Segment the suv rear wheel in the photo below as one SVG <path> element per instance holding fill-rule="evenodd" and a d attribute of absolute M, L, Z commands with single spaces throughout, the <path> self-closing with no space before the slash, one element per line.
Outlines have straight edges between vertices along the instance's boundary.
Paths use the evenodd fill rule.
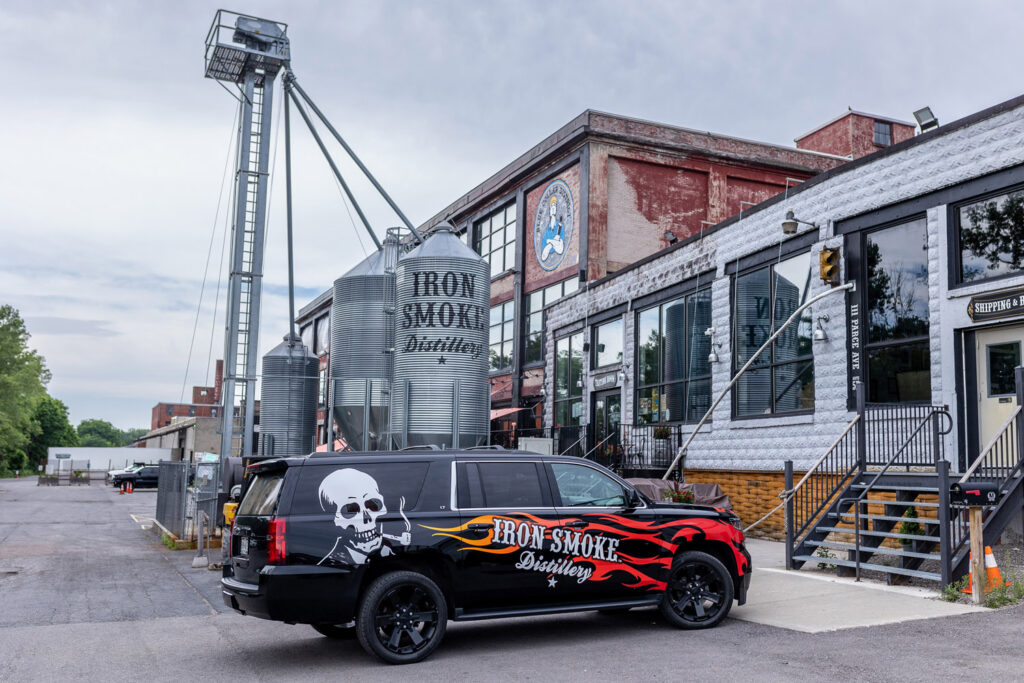
<path fill-rule="evenodd" d="M 418 572 L 396 571 L 381 576 L 372 582 L 364 595 L 356 620 L 356 629 L 360 644 L 368 652 L 391 664 L 402 664 L 422 661 L 438 647 L 445 633 L 447 621 L 447 603 L 442 592 L 434 581 Z"/>
<path fill-rule="evenodd" d="M 729 612 L 733 601 L 734 589 L 730 574 L 721 561 L 709 554 L 699 551 L 689 551 L 681 554 L 674 559 L 660 609 L 664 617 L 675 626 L 687 629 L 699 629 L 712 627 L 721 621 Z"/>

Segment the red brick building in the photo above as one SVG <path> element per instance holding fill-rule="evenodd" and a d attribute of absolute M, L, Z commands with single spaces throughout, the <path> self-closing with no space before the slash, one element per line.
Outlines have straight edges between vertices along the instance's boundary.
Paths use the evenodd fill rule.
<path fill-rule="evenodd" d="M 800 149 L 813 150 L 857 159 L 913 137 L 916 129 L 913 124 L 886 117 L 849 110 L 848 112 L 795 139 L 796 146 Z"/>
<path fill-rule="evenodd" d="M 851 152 L 869 148 L 876 133 L 873 121 L 889 123 L 894 142 L 904 138 L 904 124 L 884 118 L 849 113 L 800 139 L 798 149 L 587 110 L 426 221 L 419 230 L 427 231 L 446 217 L 491 265 L 491 337 L 492 430 L 541 426 L 542 397 L 544 308 L 588 282 L 602 278 L 675 243 L 699 237 L 702 230 L 849 160 Z M 330 289 L 299 310 L 298 320 L 305 343 L 321 357 L 321 400 L 327 380 L 331 295 Z M 319 442 L 326 439 L 321 405 Z"/>
<path fill-rule="evenodd" d="M 155 405 L 152 410 L 151 421 L 151 431 L 170 425 L 175 417 L 217 417 L 219 413 L 219 405 L 221 401 L 221 390 L 223 374 L 223 361 L 219 359 L 216 363 L 215 386 L 193 386 L 191 403 L 168 403 L 162 402 Z"/>

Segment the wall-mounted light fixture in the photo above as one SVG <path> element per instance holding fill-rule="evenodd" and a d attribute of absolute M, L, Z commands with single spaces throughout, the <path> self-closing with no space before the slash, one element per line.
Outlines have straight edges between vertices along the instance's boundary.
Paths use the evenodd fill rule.
<path fill-rule="evenodd" d="M 716 341 L 715 334 L 716 336 L 716 330 L 713 326 L 706 329 L 704 334 L 710 338 L 710 344 L 711 350 L 708 356 L 708 362 L 712 364 L 718 363 L 720 359 L 716 349 L 722 348 L 722 343 Z"/>
<path fill-rule="evenodd" d="M 664 236 L 670 245 L 672 245 L 678 242 L 678 238 L 673 231 L 669 230 L 664 232 Z"/>
<path fill-rule="evenodd" d="M 914 112 L 913 114 L 919 126 L 922 133 L 923 133 L 939 126 L 939 122 L 932 112 L 930 107 L 926 106 L 921 109 Z"/>
<path fill-rule="evenodd" d="M 617 378 L 619 381 L 624 383 L 626 378 L 626 374 L 624 370 L 623 369 L 619 369 L 617 373 Z"/>
<path fill-rule="evenodd" d="M 813 333 L 813 340 L 823 342 L 829 339 L 827 334 L 822 325 L 822 321 L 827 323 L 830 319 L 826 313 L 816 318 L 816 326 Z"/>
<path fill-rule="evenodd" d="M 784 221 L 782 223 L 782 229 L 784 234 L 789 235 L 796 234 L 799 224 L 807 225 L 815 228 L 819 228 L 816 223 L 804 221 L 796 218 L 792 210 L 787 210 Z"/>

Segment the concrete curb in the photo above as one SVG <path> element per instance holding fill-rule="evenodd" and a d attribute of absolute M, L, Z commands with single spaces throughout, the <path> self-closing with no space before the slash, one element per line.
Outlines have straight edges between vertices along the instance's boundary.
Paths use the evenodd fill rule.
<path fill-rule="evenodd" d="M 188 541 L 182 540 L 168 530 L 155 519 L 152 519 L 152 525 L 149 530 L 162 541 L 165 534 L 173 541 L 174 545 L 173 550 L 197 550 L 197 541 Z M 208 548 L 212 550 L 221 548 L 221 538 L 209 538 L 207 544 Z"/>

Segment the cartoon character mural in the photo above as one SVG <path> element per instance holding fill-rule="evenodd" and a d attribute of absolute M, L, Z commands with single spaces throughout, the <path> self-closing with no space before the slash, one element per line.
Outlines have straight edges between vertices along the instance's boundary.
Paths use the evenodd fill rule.
<path fill-rule="evenodd" d="M 569 251 L 575 217 L 575 210 L 572 192 L 565 180 L 557 179 L 548 184 L 541 195 L 534 220 L 533 233 L 535 256 L 540 267 L 547 271 L 553 271 L 561 265 Z"/>
<path fill-rule="evenodd" d="M 398 535 L 383 534 L 383 525 L 377 519 L 388 512 L 376 480 L 366 473 L 349 468 L 334 471 L 322 480 L 318 492 L 321 508 L 326 511 L 331 506 L 335 507 L 334 525 L 339 528 L 339 534 L 330 552 L 319 561 L 318 565 L 340 564 L 345 565 L 360 565 L 376 554 L 385 557 L 392 554 L 391 543 L 407 547 L 411 542 L 411 526 L 404 512 L 405 496 L 400 499 L 400 513 L 405 521 L 405 531 Z"/>

